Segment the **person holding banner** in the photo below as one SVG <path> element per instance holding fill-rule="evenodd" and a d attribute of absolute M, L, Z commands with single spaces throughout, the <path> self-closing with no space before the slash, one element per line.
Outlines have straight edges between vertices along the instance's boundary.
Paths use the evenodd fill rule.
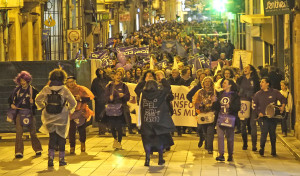
<path fill-rule="evenodd" d="M 218 145 L 219 156 L 215 158 L 218 161 L 225 161 L 224 154 L 224 136 L 226 136 L 227 140 L 228 157 L 227 161 L 233 161 L 234 138 L 234 134 L 235 121 L 238 115 L 238 111 L 240 110 L 241 105 L 240 98 L 237 92 L 237 87 L 233 80 L 231 79 L 225 79 L 222 85 L 223 89 L 224 90 L 219 93 L 218 98 L 216 104 L 216 109 L 218 113 L 217 123 Z"/>
<path fill-rule="evenodd" d="M 256 115 L 251 109 L 251 105 L 252 99 L 255 93 L 260 90 L 259 79 L 256 70 L 253 65 L 248 64 L 243 70 L 244 74 L 237 80 L 237 84 L 239 89 L 239 93 L 241 100 L 241 110 L 238 115 L 241 121 L 241 133 L 243 141 L 243 145 L 242 149 L 246 151 L 248 146 L 247 143 L 248 139 L 247 138 L 247 123 L 250 119 L 251 134 L 252 144 L 252 151 L 256 151 L 257 149 L 256 145 L 257 141 L 257 132 L 256 119 Z"/>
<path fill-rule="evenodd" d="M 155 73 L 153 71 L 149 70 L 147 70 L 143 75 L 139 81 L 139 82 L 136 87 L 135 90 L 134 90 L 137 95 L 137 100 L 139 103 L 140 95 L 141 94 L 144 87 L 147 81 L 152 80 L 156 79 L 155 78 Z"/>
<path fill-rule="evenodd" d="M 114 76 L 114 80 L 107 85 L 105 91 L 105 98 L 107 103 L 105 109 L 106 116 L 103 118 L 107 118 L 111 129 L 112 134 L 114 138 L 113 148 L 118 149 L 122 149 L 121 140 L 122 142 L 122 127 L 125 123 L 125 117 L 124 106 L 130 98 L 130 94 L 127 85 L 122 82 L 122 78 L 123 74 L 120 70 L 115 72 Z"/>
<path fill-rule="evenodd" d="M 169 112 L 167 97 L 171 90 L 171 87 L 165 79 L 161 78 L 163 88 L 161 89 L 158 88 L 158 84 L 155 80 L 151 80 L 147 81 L 141 95 L 140 107 L 141 109 L 141 132 L 142 140 L 144 148 L 146 155 L 145 162 L 144 166 L 149 166 L 150 160 L 150 154 L 152 150 L 157 150 L 159 154 L 159 158 L 158 165 L 162 165 L 166 162 L 163 158 L 163 151 L 166 141 L 171 141 L 170 136 L 171 132 L 175 131 L 175 126 Z M 169 144 L 170 146 L 173 144 Z"/>
<path fill-rule="evenodd" d="M 200 73 L 198 77 L 197 76 L 198 80 L 198 84 L 193 87 L 188 93 L 186 96 L 186 97 L 189 101 L 189 102 L 193 103 L 193 98 L 197 91 L 201 89 L 202 89 L 202 84 L 201 84 L 203 80 L 206 76 L 206 74 L 204 73 Z M 197 124 L 198 131 L 199 137 L 198 147 L 201 148 L 205 139 L 202 128 L 202 124 Z"/>
<path fill-rule="evenodd" d="M 168 80 L 169 84 L 172 85 L 183 85 L 184 81 L 180 75 L 179 69 L 177 68 L 173 68 L 172 71 L 171 76 Z M 183 132 L 184 134 L 185 132 L 184 127 L 180 126 L 176 126 L 178 136 L 180 136 L 181 138 Z"/>
<path fill-rule="evenodd" d="M 259 153 L 262 157 L 264 155 L 266 139 L 269 132 L 270 137 L 271 147 L 271 154 L 272 156 L 276 156 L 276 132 L 277 120 L 278 119 L 274 118 L 275 112 L 274 114 L 275 109 L 274 105 L 276 105 L 278 100 L 281 104 L 280 108 L 278 107 L 281 114 L 285 111 L 284 110 L 286 103 L 286 99 L 278 90 L 271 88 L 270 87 L 270 82 L 269 78 L 264 77 L 261 81 L 260 84 L 261 90 L 256 93 L 253 98 L 253 108 L 257 115 L 258 113 L 259 123 L 261 128 L 261 132 L 260 147 Z M 267 107 L 270 107 L 270 105 L 274 106 L 270 108 Z"/>
<path fill-rule="evenodd" d="M 205 77 L 202 82 L 202 84 L 203 88 L 197 91 L 195 95 L 193 97 L 193 103 L 195 107 L 197 114 L 197 120 L 198 124 L 202 124 L 202 127 L 203 133 L 205 137 L 205 149 L 209 150 L 208 151 L 208 155 L 213 153 L 213 147 L 215 120 L 215 108 L 214 104 L 216 100 L 216 96 L 214 88 L 214 85 L 212 77 Z"/>

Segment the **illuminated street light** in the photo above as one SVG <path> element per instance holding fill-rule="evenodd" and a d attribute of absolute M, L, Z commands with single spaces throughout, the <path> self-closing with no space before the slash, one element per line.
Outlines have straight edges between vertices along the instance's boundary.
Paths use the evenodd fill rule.
<path fill-rule="evenodd" d="M 224 12 L 227 10 L 225 8 L 226 0 L 214 0 L 213 3 L 213 7 L 216 11 L 220 12 Z"/>

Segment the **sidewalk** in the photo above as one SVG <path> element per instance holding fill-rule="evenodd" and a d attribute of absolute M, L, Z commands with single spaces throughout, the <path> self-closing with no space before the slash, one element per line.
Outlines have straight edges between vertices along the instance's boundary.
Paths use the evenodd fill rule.
<path fill-rule="evenodd" d="M 287 147 L 290 151 L 295 157 L 298 160 L 300 160 L 300 140 L 295 137 L 293 133 L 292 131 L 292 133 L 288 133 L 287 137 L 284 137 L 284 135 L 282 135 L 280 130 L 277 130 L 277 136 L 278 140 L 279 140 L 283 143 L 285 147 Z"/>

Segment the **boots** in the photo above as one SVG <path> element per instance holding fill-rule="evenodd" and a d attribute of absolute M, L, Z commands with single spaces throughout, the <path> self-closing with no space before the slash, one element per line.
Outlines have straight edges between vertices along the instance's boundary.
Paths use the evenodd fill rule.
<path fill-rule="evenodd" d="M 122 149 L 122 147 L 121 142 L 117 142 L 116 147 L 116 149 Z"/>
<path fill-rule="evenodd" d="M 54 150 L 53 149 L 49 149 L 48 152 L 48 167 L 53 167 L 54 166 L 53 162 L 54 158 Z"/>
<path fill-rule="evenodd" d="M 64 166 L 68 164 L 66 163 L 64 158 L 65 156 L 65 152 L 64 151 L 60 151 L 59 154 L 59 166 Z"/>
<path fill-rule="evenodd" d="M 115 148 L 116 150 L 118 143 L 117 139 L 114 139 L 113 146 L 114 150 Z"/>
<path fill-rule="evenodd" d="M 70 147 L 70 154 L 75 154 L 75 147 Z"/>
<path fill-rule="evenodd" d="M 146 153 L 145 163 L 144 166 L 149 166 L 150 162 L 150 153 Z"/>
<path fill-rule="evenodd" d="M 85 152 L 86 149 L 85 144 L 84 142 L 81 142 L 81 152 Z"/>
<path fill-rule="evenodd" d="M 159 158 L 158 165 L 162 165 L 166 162 L 165 161 L 163 158 L 163 152 L 159 152 Z"/>

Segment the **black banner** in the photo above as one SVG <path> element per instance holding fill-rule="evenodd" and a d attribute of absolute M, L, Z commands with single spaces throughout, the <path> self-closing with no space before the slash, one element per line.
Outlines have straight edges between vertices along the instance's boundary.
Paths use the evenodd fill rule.
<path fill-rule="evenodd" d="M 264 0 L 264 15 L 267 16 L 272 16 L 276 15 L 289 14 L 290 12 L 290 10 L 288 0 Z"/>

